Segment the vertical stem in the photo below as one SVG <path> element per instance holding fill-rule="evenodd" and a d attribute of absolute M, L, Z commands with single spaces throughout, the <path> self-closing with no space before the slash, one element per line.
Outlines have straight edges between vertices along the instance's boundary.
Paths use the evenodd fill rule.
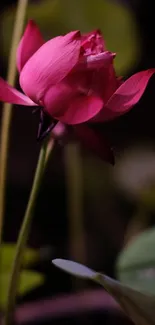
<path fill-rule="evenodd" d="M 80 153 L 80 149 L 78 145 L 74 143 L 68 144 L 65 148 L 65 152 L 66 174 L 66 178 L 68 193 L 68 206 L 69 228 L 69 237 L 70 243 L 69 241 L 70 248 L 69 246 L 71 258 L 81 263 L 86 264 L 86 254 L 84 232 L 83 221 L 83 197 L 82 174 L 82 165 Z"/>
<path fill-rule="evenodd" d="M 47 140 L 42 147 L 40 153 L 35 174 L 33 183 L 28 203 L 27 207 L 23 221 L 20 231 L 17 243 L 16 254 L 14 260 L 10 277 L 10 281 L 9 285 L 6 310 L 4 325 L 12 325 L 13 315 L 15 304 L 16 297 L 18 286 L 20 271 L 24 252 L 27 241 L 28 236 L 31 223 L 34 214 L 34 210 L 36 202 L 36 201 L 40 187 L 46 164 L 47 160 L 47 142 L 48 144 Z"/>
<path fill-rule="evenodd" d="M 2 240 L 2 232 L 4 215 L 5 203 L 6 181 L 7 168 L 8 152 L 9 142 L 10 126 L 12 113 L 11 104 L 5 103 L 3 107 L 2 122 L 1 130 L 0 145 L 1 152 L 0 153 L 0 244 Z M 16 51 L 19 41 L 20 40 L 23 28 L 26 9 L 28 2 L 28 0 L 19 0 L 18 3 L 15 20 L 15 23 L 13 32 L 11 49 L 9 58 L 8 67 L 8 74 L 7 79 L 9 84 L 14 85 L 16 77 L 16 67 L 15 63 L 16 59 Z"/>

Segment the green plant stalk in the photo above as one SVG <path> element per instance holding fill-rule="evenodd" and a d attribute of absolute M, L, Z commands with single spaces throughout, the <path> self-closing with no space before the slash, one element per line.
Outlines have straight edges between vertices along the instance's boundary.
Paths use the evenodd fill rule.
<path fill-rule="evenodd" d="M 48 141 L 46 141 L 43 145 L 40 151 L 40 155 L 39 156 L 35 174 L 33 183 L 28 203 L 27 207 L 23 221 L 18 238 L 16 252 L 11 272 L 8 293 L 7 301 L 6 310 L 4 321 L 4 325 L 12 325 L 13 321 L 13 317 L 16 299 L 16 297 L 18 286 L 23 257 L 24 252 L 26 245 L 30 227 L 31 225 L 32 218 L 33 218 L 36 201 L 40 187 L 44 172 L 48 159 L 47 160 Z M 48 153 L 48 157 L 49 159 L 49 155 Z"/>
<path fill-rule="evenodd" d="M 2 240 L 2 234 L 5 205 L 6 182 L 7 170 L 8 153 L 9 143 L 10 128 L 12 113 L 12 105 L 7 103 L 5 103 L 3 107 L 2 119 L 1 126 L 0 149 L 1 149 L 0 156 L 0 244 Z M 8 72 L 7 79 L 9 84 L 13 86 L 15 82 L 16 76 L 16 67 L 15 63 L 16 59 L 16 50 L 21 37 L 22 31 L 23 30 L 25 14 L 28 2 L 28 0 L 19 0 L 18 3 L 16 14 L 14 27 L 12 39 L 12 43 L 10 53 L 8 65 Z"/>
<path fill-rule="evenodd" d="M 82 172 L 82 163 L 80 153 L 80 149 L 77 143 L 71 143 L 65 146 L 65 167 L 66 171 L 67 197 L 68 204 L 67 205 L 68 209 L 69 227 L 69 245 L 70 257 L 78 262 L 83 264 L 87 264 L 86 257 L 85 237 L 84 228 L 83 221 L 84 223 L 83 216 L 83 195 Z M 79 288 L 84 285 L 79 279 L 74 281 L 74 286 Z"/>

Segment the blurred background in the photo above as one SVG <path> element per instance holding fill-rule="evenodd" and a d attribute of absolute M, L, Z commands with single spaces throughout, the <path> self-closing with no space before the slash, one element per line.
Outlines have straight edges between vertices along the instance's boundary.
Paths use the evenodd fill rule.
<path fill-rule="evenodd" d="M 104 134 L 114 149 L 116 159 L 114 167 L 104 162 L 101 158 L 81 146 L 78 142 L 64 144 L 56 144 L 51 156 L 38 199 L 28 244 L 33 250 L 28 251 L 26 264 L 30 277 L 26 273 L 23 287 L 18 298 L 17 323 L 26 324 L 32 323 L 37 324 L 82 324 L 111 323 L 125 324 L 129 322 L 114 301 L 107 293 L 98 286 L 88 282 L 76 279 L 58 270 L 51 264 L 51 260 L 58 257 L 70 259 L 80 262 L 145 292 L 155 293 L 155 256 L 154 252 L 155 236 L 154 224 L 155 210 L 155 99 L 154 94 L 155 80 L 153 76 L 145 93 L 139 103 L 131 112 L 116 120 L 96 127 L 96 131 Z M 46 40 L 60 34 L 76 29 L 87 32 L 99 27 L 103 33 L 108 49 L 117 53 L 115 64 L 117 74 L 126 78 L 135 72 L 155 66 L 154 12 L 152 0 L 29 0 L 26 21 L 31 18 L 38 24 Z M 21 223 L 28 199 L 40 146 L 36 139 L 39 117 L 31 114 L 31 108 L 14 106 L 11 128 L 11 135 L 8 168 L 6 212 L 3 237 L 4 245 L 4 258 L 8 274 L 14 248 L 11 244 L 16 241 Z M 7 73 L 7 65 L 17 1 L 13 0 L 0 0 L 0 75 L 5 78 Z M 6 284 L 0 292 L 0 302 L 2 311 L 5 305 Z"/>

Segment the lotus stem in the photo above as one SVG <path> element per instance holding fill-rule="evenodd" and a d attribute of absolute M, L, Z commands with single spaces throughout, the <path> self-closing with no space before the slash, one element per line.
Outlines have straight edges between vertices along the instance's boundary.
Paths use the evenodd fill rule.
<path fill-rule="evenodd" d="M 20 275 L 20 271 L 21 269 L 24 252 L 26 245 L 33 216 L 36 202 L 38 194 L 42 180 L 49 156 L 49 150 L 48 141 L 46 141 L 41 148 L 33 183 L 28 203 L 27 207 L 23 221 L 20 231 L 17 243 L 16 251 L 11 273 L 7 299 L 6 312 L 4 322 L 5 325 L 12 325 L 17 292 Z M 48 156 L 46 155 L 48 151 Z"/>
<path fill-rule="evenodd" d="M 84 232 L 83 217 L 83 195 L 82 172 L 82 164 L 80 152 L 80 149 L 77 143 L 70 143 L 65 148 L 65 164 L 66 170 L 67 196 L 67 201 L 69 224 L 69 249 L 70 257 L 80 263 L 85 264 L 87 263 L 86 258 L 85 236 Z M 76 280 L 75 285 L 77 287 L 81 287 L 82 283 L 80 280 Z"/>
<path fill-rule="evenodd" d="M 2 241 L 2 236 L 5 208 L 6 187 L 7 175 L 7 166 L 8 156 L 9 142 L 10 128 L 12 113 L 12 104 L 5 103 L 3 106 L 2 119 L 1 131 L 0 142 L 0 151 L 1 149 L 0 156 L 0 244 Z M 16 78 L 16 51 L 18 44 L 20 40 L 23 29 L 26 10 L 28 4 L 28 0 L 19 0 L 17 7 L 14 28 L 12 38 L 12 43 L 9 57 L 8 68 L 7 80 L 10 85 L 14 86 Z"/>

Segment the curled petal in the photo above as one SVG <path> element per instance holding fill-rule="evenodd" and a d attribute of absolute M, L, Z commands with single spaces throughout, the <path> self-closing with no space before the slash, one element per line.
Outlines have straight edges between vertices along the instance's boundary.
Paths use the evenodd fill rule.
<path fill-rule="evenodd" d="M 14 88 L 9 85 L 6 81 L 1 78 L 0 79 L 0 99 L 1 101 L 10 103 L 15 104 L 30 106 L 35 106 L 36 104 L 29 98 Z"/>
<path fill-rule="evenodd" d="M 19 44 L 17 51 L 17 58 L 16 56 L 17 63 L 17 67 L 19 72 L 20 72 L 25 64 L 29 59 L 44 43 L 44 41 L 42 36 L 36 24 L 35 24 L 31 19 L 27 25 L 27 26 L 23 36 Z"/>
<path fill-rule="evenodd" d="M 77 66 L 74 68 L 78 71 L 79 70 L 87 69 L 94 70 L 102 68 L 105 69 L 105 68 L 109 68 L 112 63 L 115 56 L 115 53 L 109 52 L 110 51 L 105 51 L 105 52 L 97 54 L 92 55 L 84 56 L 82 58 L 79 62 Z"/>
<path fill-rule="evenodd" d="M 63 82 L 50 89 L 46 94 L 44 98 L 44 105 L 45 109 L 53 118 L 57 119 L 63 123 L 70 124 L 75 124 L 82 123 L 89 120 L 94 116 L 102 109 L 103 103 L 102 99 L 98 96 L 93 94 L 87 95 L 83 93 L 80 93 L 77 89 L 73 87 L 69 84 Z"/>
<path fill-rule="evenodd" d="M 110 120 L 127 112 L 139 101 L 143 94 L 151 77 L 154 73 L 155 69 L 149 69 L 135 74 L 125 81 L 115 92 L 109 99 L 101 113 L 96 117 L 96 121 L 103 121 Z"/>
<path fill-rule="evenodd" d="M 38 102 L 43 99 L 45 93 L 49 87 L 51 87 L 59 82 L 64 79 L 77 63 L 79 58 L 80 50 L 80 33 L 77 31 L 68 34 L 64 36 L 60 36 L 52 39 L 44 44 L 27 62 L 24 67 L 21 73 L 20 78 L 20 83 L 22 88 L 27 95 L 35 101 Z"/>
<path fill-rule="evenodd" d="M 90 69 L 96 69 L 104 67 L 104 68 L 108 67 L 111 62 L 112 64 L 113 58 L 114 58 L 116 54 L 114 53 L 112 53 L 108 51 L 94 55 L 90 55 L 86 57 L 87 68 Z"/>
<path fill-rule="evenodd" d="M 78 96 L 72 100 L 67 110 L 63 112 L 65 113 L 64 114 L 60 116 L 55 116 L 55 118 L 58 118 L 61 122 L 72 125 L 82 123 L 90 120 L 101 110 L 103 106 L 103 102 L 101 98 L 94 95 L 88 95 L 90 96 L 82 95 L 80 96 Z"/>
<path fill-rule="evenodd" d="M 72 86 L 64 82 L 60 82 L 62 83 L 58 83 L 57 85 L 50 88 L 49 89 L 46 93 L 44 97 L 43 104 L 45 110 L 51 117 L 55 117 L 55 119 L 58 115 L 59 117 L 63 116 L 69 105 L 70 101 L 72 101 L 74 97 L 77 93 L 76 90 L 71 87 Z"/>

